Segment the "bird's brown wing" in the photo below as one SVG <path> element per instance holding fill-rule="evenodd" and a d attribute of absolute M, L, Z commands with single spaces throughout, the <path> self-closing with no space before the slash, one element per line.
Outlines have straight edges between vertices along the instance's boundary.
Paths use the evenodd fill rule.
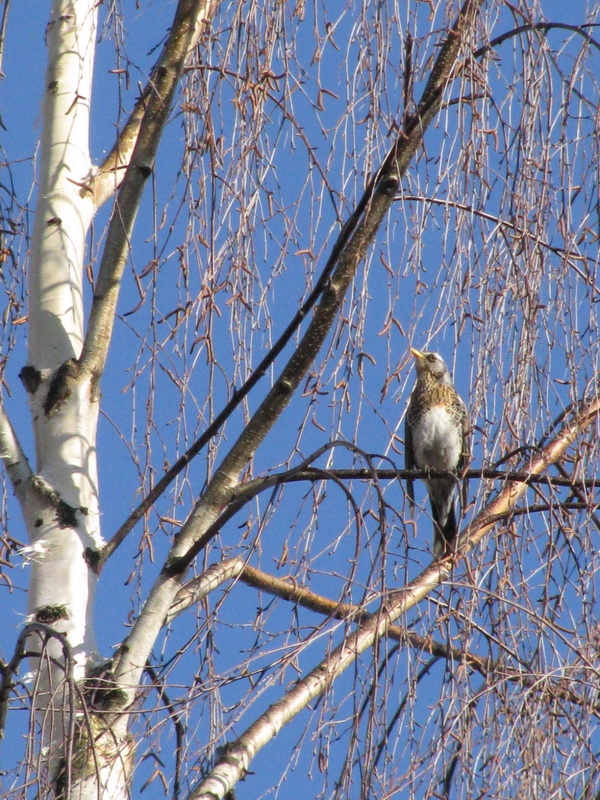
<path fill-rule="evenodd" d="M 464 411 L 462 426 L 462 452 L 459 460 L 458 467 L 459 473 L 466 471 L 469 467 L 471 459 L 471 431 L 469 415 L 466 405 L 461 399 Z M 465 476 L 462 481 L 461 496 L 461 504 L 463 513 L 468 501 L 468 480 Z"/>
<path fill-rule="evenodd" d="M 405 469 L 412 470 L 416 468 L 414 456 L 412 437 L 412 429 L 408 421 L 408 411 L 405 417 Z M 414 506 L 414 479 L 407 479 L 407 492 L 409 500 L 409 506 L 412 512 Z"/>

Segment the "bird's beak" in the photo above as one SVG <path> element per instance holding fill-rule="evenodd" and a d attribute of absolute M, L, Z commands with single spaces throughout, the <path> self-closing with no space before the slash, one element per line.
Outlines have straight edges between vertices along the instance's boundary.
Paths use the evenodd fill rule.
<path fill-rule="evenodd" d="M 423 358 L 423 353 L 420 351 L 412 347 L 409 347 L 410 351 L 413 356 L 414 357 L 418 359 Z"/>

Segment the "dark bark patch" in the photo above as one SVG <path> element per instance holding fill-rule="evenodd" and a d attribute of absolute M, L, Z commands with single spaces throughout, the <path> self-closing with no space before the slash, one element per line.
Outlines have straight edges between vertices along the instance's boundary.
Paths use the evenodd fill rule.
<path fill-rule="evenodd" d="M 44 405 L 44 411 L 46 416 L 50 416 L 68 399 L 71 394 L 71 384 L 78 376 L 78 366 L 75 359 L 67 359 L 56 371 L 50 383 Z"/>
<path fill-rule="evenodd" d="M 71 615 L 66 605 L 49 605 L 38 609 L 35 613 L 35 619 L 36 621 L 44 624 L 51 625 L 62 619 L 70 619 Z"/>
<path fill-rule="evenodd" d="M 41 381 L 41 374 L 39 370 L 32 366 L 24 366 L 19 373 L 19 377 L 26 391 L 30 394 L 35 394 Z"/>
<path fill-rule="evenodd" d="M 63 500 L 58 500 L 56 507 L 56 518 L 61 528 L 74 528 L 78 526 L 77 513 L 77 509 L 76 509 Z"/>
<path fill-rule="evenodd" d="M 117 711 L 127 704 L 127 693 L 116 684 L 112 668 L 112 663 L 109 661 L 92 670 L 84 682 L 83 691 L 89 709 L 105 711 Z"/>
<path fill-rule="evenodd" d="M 99 574 L 100 551 L 87 547 L 84 553 L 84 559 L 90 569 L 97 575 Z"/>

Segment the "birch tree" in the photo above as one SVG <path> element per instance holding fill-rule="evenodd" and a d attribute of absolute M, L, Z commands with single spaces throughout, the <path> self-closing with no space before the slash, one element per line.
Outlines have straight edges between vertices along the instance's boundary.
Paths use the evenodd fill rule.
<path fill-rule="evenodd" d="M 3 637 L 0 715 L 9 762 L 3 797 L 117 798 L 148 789 L 156 797 L 214 798 L 295 790 L 314 797 L 596 797 L 598 793 L 598 520 L 598 80 L 597 2 L 573 11 L 567 22 L 546 16 L 543 3 L 445 2 L 338 8 L 294 4 L 178 0 L 171 23 L 158 30 L 164 6 L 105 7 L 89 0 L 54 0 L 46 33 L 47 62 L 29 236 L 29 188 L 13 176 L 10 117 L 3 199 L 4 387 L 0 432 L 4 477 L 2 577 L 7 609 L 22 581 L 11 567 L 26 564 L 28 614 L 19 627 L 12 616 Z M 413 520 L 406 502 L 401 422 L 412 382 L 410 346 L 443 350 L 470 409 L 475 456 L 467 474 L 469 490 L 455 553 L 433 561 L 431 521 L 424 491 Z M 114 142 L 103 157 L 92 149 L 94 108 L 107 118 L 115 104 Z M 145 41 L 147 65 L 132 58 L 124 31 Z M 109 47 L 114 96 L 103 88 Z M 11 490 L 25 525 L 21 542 Z M 6 53 L 19 45 L 8 25 Z"/>

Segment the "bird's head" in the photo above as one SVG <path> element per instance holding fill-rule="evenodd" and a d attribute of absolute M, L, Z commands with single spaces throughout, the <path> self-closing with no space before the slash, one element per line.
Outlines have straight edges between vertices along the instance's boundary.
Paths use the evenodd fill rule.
<path fill-rule="evenodd" d="M 421 351 L 411 347 L 410 351 L 415 359 L 416 364 L 417 378 L 428 374 L 440 383 L 447 384 L 451 384 L 451 379 L 449 371 L 443 359 L 438 353 Z"/>

